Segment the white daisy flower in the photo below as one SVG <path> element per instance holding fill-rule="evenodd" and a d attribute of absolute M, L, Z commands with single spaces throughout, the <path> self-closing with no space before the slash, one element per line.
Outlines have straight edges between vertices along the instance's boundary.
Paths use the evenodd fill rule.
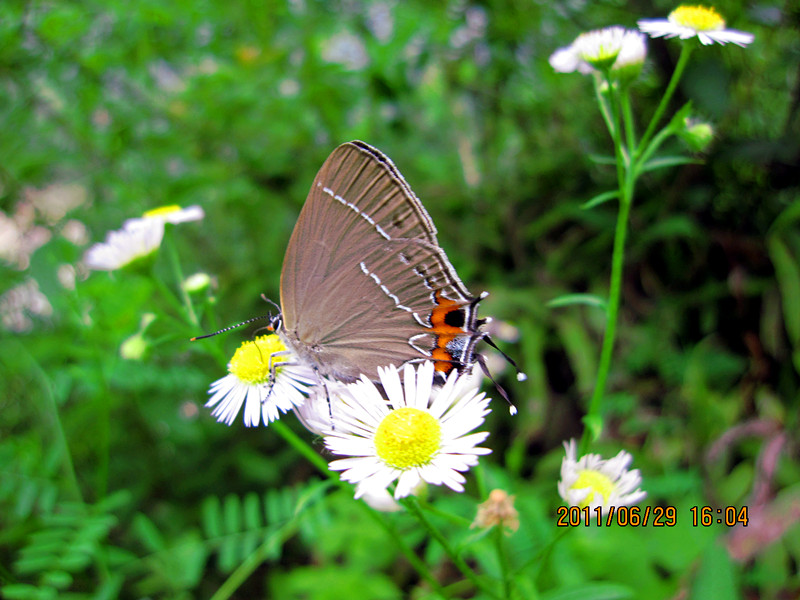
<path fill-rule="evenodd" d="M 577 461 L 577 447 L 575 439 L 563 443 L 566 454 L 562 461 L 561 472 L 561 479 L 558 484 L 559 495 L 570 505 L 574 506 L 595 508 L 601 506 L 605 509 L 611 506 L 624 506 L 636 504 L 646 497 L 646 493 L 638 488 L 642 480 L 639 469 L 627 470 L 633 458 L 630 453 L 621 450 L 614 458 L 606 460 L 596 454 L 587 454 Z"/>
<path fill-rule="evenodd" d="M 619 76 L 629 79 L 634 79 L 640 74 L 647 54 L 646 36 L 637 31 L 631 30 L 625 30 L 620 50 L 615 61 L 612 66 L 612 71 Z"/>
<path fill-rule="evenodd" d="M 600 69 L 610 66 L 614 63 L 621 50 L 626 30 L 619 25 L 587 32 L 580 34 L 573 43 L 579 58 L 595 68 Z"/>
<path fill-rule="evenodd" d="M 164 227 L 166 223 L 176 224 L 199 220 L 205 216 L 201 207 L 194 205 L 184 209 L 177 205 L 170 205 L 147 211 L 142 218 L 129 219 L 124 222 L 121 230 L 108 232 L 105 243 L 94 244 L 84 255 L 84 262 L 89 269 L 112 271 L 123 267 L 141 258 L 148 256 L 160 247 L 164 233 Z"/>
<path fill-rule="evenodd" d="M 646 47 L 644 37 L 641 33 L 617 26 L 583 33 L 568 47 L 561 48 L 551 55 L 549 61 L 555 71 L 565 73 L 578 71 L 583 74 L 588 74 L 596 70 L 601 70 L 610 66 L 613 70 L 628 69 L 635 67 L 641 68 L 646 56 Z"/>
<path fill-rule="evenodd" d="M 693 6 L 687 5 L 681 5 L 670 13 L 667 19 L 642 20 L 638 21 L 639 29 L 653 37 L 658 37 L 688 39 L 696 36 L 703 45 L 709 45 L 716 42 L 723 45 L 730 42 L 743 47 L 751 43 L 754 39 L 754 35 L 746 32 L 725 28 L 726 22 L 719 13 L 713 8 L 700 5 Z"/>
<path fill-rule="evenodd" d="M 160 246 L 164 232 L 164 226 L 162 222 L 156 220 L 132 219 L 126 222 L 121 230 L 108 232 L 104 243 L 98 243 L 89 248 L 84 255 L 84 262 L 89 269 L 112 271 L 123 267 L 137 260 L 150 255 Z"/>
<path fill-rule="evenodd" d="M 294 363 L 286 347 L 277 335 L 269 334 L 243 343 L 237 350 L 228 365 L 229 374 L 213 383 L 209 389 L 210 398 L 205 406 L 214 408 L 211 414 L 219 421 L 231 425 L 245 403 L 244 421 L 246 426 L 258 426 L 262 420 L 265 425 L 279 418 L 279 410 L 285 413 L 292 408 L 302 404 L 311 387 L 316 384 L 318 379 L 311 368 Z"/>
<path fill-rule="evenodd" d="M 157 219 L 167 223 L 176 224 L 200 220 L 204 218 L 204 211 L 200 206 L 194 205 L 184 208 L 177 205 L 167 205 L 145 212 L 142 218 L 147 219 Z"/>
<path fill-rule="evenodd" d="M 489 449 L 476 446 L 488 437 L 487 432 L 469 433 L 484 422 L 485 416 L 490 412 L 488 398 L 453 371 L 439 390 L 433 390 L 434 364 L 426 361 L 416 371 L 410 364 L 403 367 L 404 385 L 395 366 L 379 370 L 379 378 L 388 400 L 384 399 L 377 387 L 367 378 L 350 385 L 337 401 L 338 407 L 332 430 L 325 434 L 325 444 L 332 453 L 349 457 L 331 462 L 331 470 L 343 471 L 341 479 L 357 484 L 355 497 L 386 488 L 396 480 L 394 498 L 408 497 L 423 482 L 436 485 L 443 484 L 458 492 L 463 491 L 465 479 L 461 473 L 478 463 L 478 456 L 490 453 Z"/>

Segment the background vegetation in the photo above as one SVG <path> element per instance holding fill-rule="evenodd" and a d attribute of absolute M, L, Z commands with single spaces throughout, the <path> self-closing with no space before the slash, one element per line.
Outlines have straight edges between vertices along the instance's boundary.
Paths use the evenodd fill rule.
<path fill-rule="evenodd" d="M 751 48 L 711 47 L 695 53 L 674 104 L 691 99 L 697 112 L 715 123 L 717 137 L 701 163 L 656 172 L 643 179 L 633 208 L 616 357 L 609 384 L 607 427 L 596 452 L 632 451 L 651 505 L 676 506 L 680 520 L 675 528 L 555 528 L 561 441 L 582 434 L 580 418 L 592 389 L 603 326 L 603 313 L 590 307 L 546 308 L 546 301 L 572 291 L 606 294 L 615 210 L 611 203 L 585 211 L 579 205 L 614 184 L 614 170 L 591 160 L 611 150 L 586 77 L 553 73 L 546 58 L 584 30 L 666 16 L 673 3 L 491 0 L 484 2 L 147 1 L 60 1 L 0 2 L 0 194 L 2 214 L 0 301 L 0 581 L 8 597 L 137 598 L 209 598 L 247 560 L 259 565 L 234 593 L 237 598 L 419 597 L 427 587 L 347 494 L 332 487 L 270 429 L 219 425 L 202 406 L 208 385 L 224 374 L 224 362 L 248 331 L 190 344 L 188 337 L 268 311 L 259 294 L 277 299 L 283 250 L 315 172 L 336 144 L 362 138 L 390 155 L 434 217 L 442 244 L 470 290 L 492 292 L 480 309 L 514 328 L 497 335 L 530 376 L 525 384 L 500 375 L 521 410 L 513 419 L 499 402 L 488 423 L 493 453 L 471 477 L 466 495 L 433 489 L 430 502 L 464 522 L 437 522 L 469 561 L 490 574 L 498 568 L 479 533 L 466 527 L 489 488 L 502 487 L 517 497 L 521 528 L 508 538 L 509 559 L 536 587 L 529 597 L 782 598 L 800 594 L 800 469 L 797 429 L 800 364 L 800 240 L 797 234 L 800 147 L 798 9 L 791 2 L 717 3 L 731 25 L 757 34 Z M 79 265 L 84 250 L 126 219 L 163 204 L 202 205 L 207 218 L 170 231 L 185 274 L 207 272 L 215 285 L 201 303 L 200 328 L 189 327 L 178 303 L 167 251 L 146 272 L 87 274 Z M 650 40 L 647 68 L 636 89 L 637 112 L 650 117 L 677 56 L 678 43 Z M 750 527 L 693 527 L 689 507 L 749 506 Z M 407 515 L 396 514 L 396 527 L 429 563 L 438 564 L 441 548 L 425 540 Z M 148 350 L 140 360 L 124 360 L 119 351 L 148 311 L 157 317 L 143 334 Z M 459 580 L 444 559 L 436 572 L 445 585 Z M 311 440 L 290 415 L 283 421 Z"/>

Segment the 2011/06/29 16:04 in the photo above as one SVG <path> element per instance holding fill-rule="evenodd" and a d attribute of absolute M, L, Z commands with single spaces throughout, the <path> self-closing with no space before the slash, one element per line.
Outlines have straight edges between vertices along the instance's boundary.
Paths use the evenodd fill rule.
<path fill-rule="evenodd" d="M 673 527 L 677 524 L 678 510 L 673 506 L 640 507 L 636 506 L 610 506 L 604 511 L 600 506 L 595 508 L 571 506 L 560 506 L 557 511 L 557 527 L 574 527 L 582 525 L 610 526 L 615 523 L 620 526 L 634 526 Z M 747 506 L 738 507 L 732 506 L 717 508 L 696 505 L 689 508 L 693 527 L 707 527 L 716 524 L 732 527 L 738 524 L 747 527 L 749 519 Z"/>

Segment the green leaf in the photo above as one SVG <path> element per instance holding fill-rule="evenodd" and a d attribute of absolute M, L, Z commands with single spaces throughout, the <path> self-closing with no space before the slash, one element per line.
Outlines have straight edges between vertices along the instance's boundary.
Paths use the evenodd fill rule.
<path fill-rule="evenodd" d="M 92 600 L 113 600 L 119 597 L 121 593 L 119 593 L 123 583 L 123 576 L 119 573 L 108 573 L 100 585 L 96 588 L 92 597 Z"/>
<path fill-rule="evenodd" d="M 1 587 L 2 597 L 7 600 L 44 600 L 48 598 L 55 598 L 57 594 L 54 588 L 35 586 L 27 584 L 14 584 Z"/>
<path fill-rule="evenodd" d="M 603 422 L 602 418 L 598 415 L 587 415 L 583 417 L 582 421 L 585 427 L 590 430 L 591 434 L 591 440 L 598 440 L 603 430 Z"/>
<path fill-rule="evenodd" d="M 146 515 L 139 513 L 134 517 L 132 529 L 136 536 L 149 552 L 154 552 L 163 549 L 165 543 L 163 538 L 157 527 L 153 523 Z"/>
<path fill-rule="evenodd" d="M 708 546 L 704 554 L 691 589 L 690 598 L 695 599 L 714 598 L 720 600 L 739 600 L 741 596 L 736 579 L 736 570 L 725 547 L 718 543 L 713 543 Z"/>
<path fill-rule="evenodd" d="M 290 572 L 273 574 L 270 578 L 270 597 L 290 598 L 294 599 L 307 598 L 318 600 L 336 600 L 343 597 L 368 598 L 381 598 L 387 600 L 403 598 L 403 593 L 397 588 L 392 579 L 381 573 L 366 573 L 362 570 L 346 566 L 330 567 L 297 567 Z"/>
<path fill-rule="evenodd" d="M 68 572 L 59 570 L 54 570 L 46 573 L 42 576 L 41 581 L 43 585 L 50 586 L 59 589 L 66 589 L 72 584 L 73 578 Z"/>
<path fill-rule="evenodd" d="M 19 518 L 29 515 L 33 510 L 37 499 L 40 493 L 40 483 L 33 480 L 28 480 L 23 482 L 17 494 L 17 502 L 14 511 L 15 515 Z"/>
<path fill-rule="evenodd" d="M 663 240 L 679 238 L 686 238 L 698 240 L 703 238 L 707 234 L 690 215 L 678 214 L 671 216 L 667 216 L 650 226 L 642 235 L 643 239 L 650 243 L 656 240 Z"/>
<path fill-rule="evenodd" d="M 593 208 L 606 202 L 610 200 L 615 199 L 619 197 L 619 190 L 612 190 L 605 192 L 601 193 L 593 197 L 589 200 L 584 203 L 580 206 L 581 209 L 586 210 Z"/>
<path fill-rule="evenodd" d="M 674 156 L 667 156 L 652 159 L 641 167 L 640 172 L 641 173 L 684 164 L 703 164 L 703 160 L 690 157 Z"/>
<path fill-rule="evenodd" d="M 246 495 L 243 502 L 244 526 L 247 529 L 256 529 L 262 527 L 261 512 L 261 504 L 260 499 L 256 493 L 252 492 Z"/>
<path fill-rule="evenodd" d="M 223 521 L 226 532 L 236 532 L 241 530 L 242 526 L 242 512 L 240 498 L 233 494 L 228 494 L 223 501 Z"/>
<path fill-rule="evenodd" d="M 585 325 L 584 320 L 573 313 L 561 312 L 554 319 L 560 342 L 567 354 L 570 366 L 575 375 L 577 388 L 583 393 L 589 392 L 595 383 L 598 360 L 597 353 L 597 347 L 594 343 Z"/>
<path fill-rule="evenodd" d="M 768 251 L 774 267 L 777 280 L 781 295 L 785 325 L 791 343 L 797 349 L 800 345 L 800 313 L 797 309 L 797 302 L 800 297 L 800 262 L 792 253 L 787 242 L 780 235 L 774 234 L 767 239 Z"/>
<path fill-rule="evenodd" d="M 204 499 L 201 508 L 201 518 L 204 535 L 209 539 L 218 537 L 222 535 L 221 503 L 217 496 L 210 496 Z"/>
<path fill-rule="evenodd" d="M 38 30 L 42 37 L 59 46 L 65 46 L 77 41 L 84 33 L 88 26 L 87 19 L 87 12 L 76 6 L 64 5 L 54 7 L 40 20 Z"/>
<path fill-rule="evenodd" d="M 773 232 L 780 232 L 789 227 L 795 226 L 795 225 L 800 219 L 800 201 L 795 201 L 790 204 L 780 213 L 771 226 L 770 231 Z"/>
<path fill-rule="evenodd" d="M 587 583 L 563 588 L 545 593 L 540 596 L 541 600 L 620 600 L 634 597 L 633 590 L 626 586 L 612 583 Z"/>
<path fill-rule="evenodd" d="M 597 164 L 608 165 L 616 165 L 616 161 L 615 157 L 607 155 L 592 154 L 588 154 L 588 158 L 593 162 Z"/>
<path fill-rule="evenodd" d="M 586 294 L 581 293 L 577 294 L 569 294 L 556 297 L 545 304 L 550 308 L 557 308 L 575 305 L 583 305 L 601 308 L 604 312 L 607 308 L 607 302 L 605 299 L 593 294 Z"/>
<path fill-rule="evenodd" d="M 668 126 L 674 132 L 676 132 L 684 127 L 685 120 L 691 115 L 692 107 L 692 102 L 688 101 L 678 110 L 671 120 Z"/>

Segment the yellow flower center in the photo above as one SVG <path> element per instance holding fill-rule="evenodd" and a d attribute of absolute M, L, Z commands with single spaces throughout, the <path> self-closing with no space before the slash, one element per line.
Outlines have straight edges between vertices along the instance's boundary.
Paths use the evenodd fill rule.
<path fill-rule="evenodd" d="M 584 489 L 588 488 L 591 490 L 580 504 L 580 507 L 585 507 L 590 505 L 594 499 L 596 493 L 603 497 L 603 505 L 607 504 L 614 487 L 613 481 L 606 475 L 597 471 L 591 470 L 582 470 L 577 480 L 572 486 L 572 489 Z"/>
<path fill-rule="evenodd" d="M 384 418 L 378 427 L 375 436 L 374 441 L 378 457 L 391 467 L 403 470 L 413 467 L 428 464 L 441 447 L 441 427 L 438 421 L 429 413 L 416 408 L 404 407 L 392 411 Z"/>
<path fill-rule="evenodd" d="M 669 21 L 676 24 L 690 28 L 696 31 L 706 31 L 721 30 L 725 28 L 725 21 L 715 9 L 699 5 L 693 6 L 685 5 L 681 5 L 669 14 Z"/>
<path fill-rule="evenodd" d="M 280 363 L 283 357 L 276 357 L 270 360 L 275 353 L 286 351 L 286 347 L 276 334 L 271 334 L 258 337 L 254 340 L 245 342 L 237 349 L 228 366 L 228 371 L 241 381 L 248 384 L 260 384 L 268 381 L 270 376 L 270 363 Z M 275 367 L 275 375 L 279 374 L 281 367 Z"/>
<path fill-rule="evenodd" d="M 146 218 L 161 217 L 173 213 L 181 211 L 183 209 L 178 205 L 168 205 L 160 207 L 145 212 L 143 216 Z"/>

